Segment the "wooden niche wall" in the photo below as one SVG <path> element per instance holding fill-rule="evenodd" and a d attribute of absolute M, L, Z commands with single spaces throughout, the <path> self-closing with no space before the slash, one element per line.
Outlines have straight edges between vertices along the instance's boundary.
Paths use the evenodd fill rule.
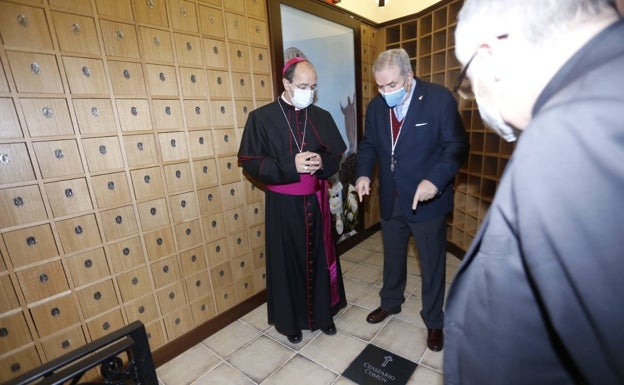
<path fill-rule="evenodd" d="M 156 350 L 264 291 L 264 195 L 243 178 L 236 157 L 240 135 L 249 111 L 271 101 L 274 97 L 265 0 L 0 0 L 0 273 L 0 381 L 7 380 L 137 319 L 145 323 L 152 349 Z"/>

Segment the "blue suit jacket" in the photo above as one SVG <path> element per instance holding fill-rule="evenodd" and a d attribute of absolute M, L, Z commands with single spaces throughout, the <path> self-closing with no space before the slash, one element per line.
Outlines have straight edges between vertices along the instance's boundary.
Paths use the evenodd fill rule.
<path fill-rule="evenodd" d="M 445 215 L 451 211 L 453 206 L 453 179 L 467 155 L 469 147 L 465 131 L 457 109 L 457 103 L 450 91 L 442 86 L 416 79 L 416 85 L 395 150 L 396 163 L 394 172 L 391 171 L 391 141 L 390 110 L 380 94 L 369 103 L 366 113 L 365 134 L 358 147 L 356 178 L 367 176 L 372 180 L 372 175 L 375 164 L 379 161 L 379 190 L 381 217 L 385 219 L 391 217 L 395 193 L 398 197 L 402 211 L 408 221 L 415 222 L 422 221 Z M 423 179 L 427 179 L 437 187 L 440 193 L 433 199 L 425 202 L 420 202 L 415 213 L 411 208 L 417 186 Z"/>

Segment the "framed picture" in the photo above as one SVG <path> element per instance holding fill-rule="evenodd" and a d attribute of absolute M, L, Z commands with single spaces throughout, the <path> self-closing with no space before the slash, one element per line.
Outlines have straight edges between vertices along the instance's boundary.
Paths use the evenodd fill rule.
<path fill-rule="evenodd" d="M 354 195 L 352 186 L 357 144 L 362 135 L 361 108 L 361 73 L 356 65 L 361 62 L 360 43 L 360 23 L 349 16 L 322 2 L 293 0 L 269 0 L 268 5 L 270 35 L 272 40 L 274 71 L 274 88 L 279 94 L 283 90 L 281 70 L 285 62 L 295 56 L 305 57 L 315 66 L 318 76 L 318 85 L 315 104 L 330 113 L 339 129 L 347 147 L 340 173 L 332 178 L 332 193 L 336 234 L 339 241 L 356 233 L 362 226 L 361 214 L 356 200 L 349 196 Z"/>

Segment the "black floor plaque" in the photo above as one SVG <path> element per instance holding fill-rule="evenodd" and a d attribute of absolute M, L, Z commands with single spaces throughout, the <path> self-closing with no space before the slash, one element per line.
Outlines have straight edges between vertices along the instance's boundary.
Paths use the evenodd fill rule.
<path fill-rule="evenodd" d="M 360 385 L 376 385 L 380 384 L 405 385 L 416 368 L 417 364 L 404 358 L 369 343 L 364 350 L 360 353 L 344 372 L 343 376 Z"/>

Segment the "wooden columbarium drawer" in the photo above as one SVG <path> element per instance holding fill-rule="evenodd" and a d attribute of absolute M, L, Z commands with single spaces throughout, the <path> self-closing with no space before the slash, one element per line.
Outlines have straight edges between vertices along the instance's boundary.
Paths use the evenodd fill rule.
<path fill-rule="evenodd" d="M 142 68 L 140 63 L 108 60 L 109 74 L 111 78 L 112 88 L 115 95 L 146 95 L 145 79 Z"/>
<path fill-rule="evenodd" d="M 16 268 L 31 264 L 40 262 L 59 255 L 53 235 L 49 224 L 44 224 L 4 233 L 3 237 L 13 265 Z"/>
<path fill-rule="evenodd" d="M 206 187 L 215 186 L 218 182 L 218 177 L 216 165 L 216 161 L 213 159 L 205 159 L 203 160 L 193 161 L 193 167 L 197 188 L 202 188 Z"/>
<path fill-rule="evenodd" d="M 230 70 L 234 72 L 239 72 L 246 73 L 251 72 L 250 57 L 250 52 L 248 46 L 245 44 L 232 43 L 228 43 L 229 56 L 231 61 L 230 64 Z"/>
<path fill-rule="evenodd" d="M 117 128 L 110 99 L 73 99 L 73 103 L 79 129 L 82 134 L 116 134 Z"/>
<path fill-rule="evenodd" d="M 253 277 L 254 285 L 254 289 L 256 293 L 260 292 L 266 288 L 266 272 L 264 268 L 255 271 Z"/>
<path fill-rule="evenodd" d="M 12 98 L 0 98 L 0 116 L 4 117 L 0 121 L 0 138 L 19 138 L 23 137 L 20 124 L 17 115 L 15 106 Z M 0 65 L 0 92 L 8 92 L 8 86 L 4 77 L 3 71 Z"/>
<path fill-rule="evenodd" d="M 181 276 L 177 262 L 177 257 L 174 255 L 157 261 L 152 263 L 150 267 L 152 272 L 153 281 L 157 289 L 171 284 L 180 280 Z"/>
<path fill-rule="evenodd" d="M 20 101 L 25 118 L 28 130 L 31 136 L 36 137 L 62 135 L 70 135 L 74 134 L 72 123 L 70 117 L 66 99 L 62 98 L 48 99 L 22 98 Z"/>
<path fill-rule="evenodd" d="M 115 310 L 99 316 L 87 322 L 87 327 L 91 339 L 94 340 L 98 338 L 103 337 L 108 334 L 125 326 L 122 314 L 120 309 L 115 309 Z"/>
<path fill-rule="evenodd" d="M 245 7 L 247 16 L 250 16 L 258 18 L 263 19 L 263 20 L 267 18 L 266 9 L 266 2 L 263 0 L 245 0 Z"/>
<path fill-rule="evenodd" d="M 172 213 L 174 223 L 178 223 L 183 222 L 190 219 L 196 218 L 198 215 L 197 199 L 196 198 L 195 192 L 189 192 L 176 195 L 170 197 L 170 205 Z"/>
<path fill-rule="evenodd" d="M 89 170 L 93 172 L 118 169 L 125 167 L 121 151 L 121 148 L 118 137 L 114 136 L 115 137 L 103 137 L 83 139 L 82 142 Z"/>
<path fill-rule="evenodd" d="M 138 206 L 139 215 L 142 229 L 146 231 L 165 226 L 169 223 L 169 219 L 166 200 L 165 198 L 140 203 Z"/>
<path fill-rule="evenodd" d="M 23 313 L 19 312 L 8 315 L 4 314 L 0 315 L 0 356 L 12 350 L 19 348 L 32 342 L 33 340 Z"/>
<path fill-rule="evenodd" d="M 187 277 L 199 271 L 206 270 L 207 266 L 205 251 L 203 246 L 200 246 L 180 253 L 179 257 L 180 265 L 182 276 Z"/>
<path fill-rule="evenodd" d="M 223 18 L 223 13 L 220 9 L 199 5 L 200 24 L 202 35 L 220 38 L 225 38 L 225 30 Z"/>
<path fill-rule="evenodd" d="M 77 144 L 75 140 L 60 140 L 58 141 L 34 142 L 33 146 L 42 176 L 44 178 L 50 178 L 83 173 L 82 161 L 79 154 Z"/>
<path fill-rule="evenodd" d="M 269 75 L 254 75 L 254 94 L 256 99 L 272 99 L 273 95 L 273 92 L 271 78 Z"/>
<path fill-rule="evenodd" d="M 248 237 L 250 242 L 250 246 L 253 250 L 258 247 L 262 247 L 265 243 L 265 233 L 264 235 L 265 228 L 265 224 L 260 224 L 249 228 L 248 233 Z"/>
<path fill-rule="evenodd" d="M 0 143 L 0 179 L 6 183 L 23 182 L 33 180 L 36 178 L 35 177 L 30 158 L 25 143 Z"/>
<path fill-rule="evenodd" d="M 254 202 L 263 202 L 264 194 L 264 192 L 254 184 L 247 180 L 245 180 L 244 183 L 246 201 L 248 204 Z"/>
<path fill-rule="evenodd" d="M 243 255 L 235 258 L 230 261 L 232 268 L 233 275 L 233 279 L 236 281 L 243 279 L 246 277 L 251 275 L 255 269 L 254 270 L 253 260 L 250 253 L 247 253 Z"/>
<path fill-rule="evenodd" d="M 116 103 L 119 116 L 121 129 L 125 132 L 151 130 L 153 127 L 151 117 L 151 110 L 148 101 L 145 99 L 117 99 Z"/>
<path fill-rule="evenodd" d="M 73 256 L 65 258 L 65 265 L 67 270 L 73 281 L 74 287 L 80 287 L 99 280 L 110 275 L 110 273 L 106 257 L 103 248 L 98 248 Z"/>
<path fill-rule="evenodd" d="M 185 284 L 189 295 L 189 300 L 194 301 L 202 297 L 211 292 L 210 283 L 210 276 L 208 271 L 201 271 L 189 277 L 185 280 Z"/>
<path fill-rule="evenodd" d="M 167 340 L 166 335 L 164 331 L 164 326 L 162 320 L 156 320 L 151 323 L 146 325 L 146 333 L 148 338 L 149 344 L 151 349 L 156 349 L 164 344 Z"/>
<path fill-rule="evenodd" d="M 131 203 L 132 199 L 130 193 L 129 185 L 127 180 L 127 176 L 125 172 L 117 172 L 119 173 L 105 174 L 91 177 L 94 193 L 98 207 L 101 208 L 106 208 L 122 206 Z"/>
<path fill-rule="evenodd" d="M 158 308 L 154 294 L 149 294 L 145 296 L 124 305 L 124 308 L 128 321 L 131 322 L 138 320 L 146 324 L 152 321 L 158 317 Z"/>
<path fill-rule="evenodd" d="M 265 210 L 263 202 L 258 202 L 250 203 L 247 200 L 246 211 L 247 217 L 247 221 L 250 226 L 261 224 L 263 224 L 265 220 Z"/>
<path fill-rule="evenodd" d="M 178 250 L 185 250 L 196 246 L 202 244 L 202 234 L 200 226 L 200 222 L 199 219 L 179 224 L 175 226 L 175 232 L 178 246 Z"/>
<path fill-rule="evenodd" d="M 40 191 L 37 185 L 18 187 L 0 190 L 0 211 L 3 215 L 0 215 L 0 228 L 10 227 L 48 219 L 45 210 L 45 209 Z"/>
<path fill-rule="evenodd" d="M 169 161 L 176 161 L 188 159 L 188 149 L 186 139 L 184 132 L 169 132 L 167 133 L 159 133 L 158 135 L 162 160 L 166 162 Z"/>
<path fill-rule="evenodd" d="M 14 351 L 0 360 L 0 381 L 7 381 L 41 365 L 41 361 L 35 347 L 31 346 L 18 351 Z"/>
<path fill-rule="evenodd" d="M 242 15 L 229 12 L 225 12 L 226 26 L 226 32 L 229 40 L 233 41 L 248 42 L 248 31 L 247 22 L 246 18 Z"/>
<path fill-rule="evenodd" d="M 50 54 L 43 54 L 23 52 L 5 51 L 13 74 L 18 92 L 47 93 L 45 94 L 63 93 L 64 91 L 59 70 L 55 56 Z"/>
<path fill-rule="evenodd" d="M 133 21 L 132 8 L 129 0 L 121 1 L 116 1 L 112 2 L 108 0 L 95 0 L 97 10 L 100 15 L 113 17 Z"/>
<path fill-rule="evenodd" d="M 58 331 L 74 325 L 80 322 L 78 311 L 72 296 L 68 294 L 43 303 L 30 309 L 39 337 L 43 337 L 48 336 Z"/>
<path fill-rule="evenodd" d="M 249 114 L 254 108 L 254 104 L 252 100 L 236 100 L 235 103 L 236 127 L 244 128 L 248 118 Z"/>
<path fill-rule="evenodd" d="M 168 314 L 180 308 L 186 304 L 187 300 L 182 282 L 181 281 L 172 285 L 157 291 L 156 293 L 161 311 L 164 314 Z"/>
<path fill-rule="evenodd" d="M 248 30 L 249 42 L 252 44 L 260 45 L 268 47 L 269 43 L 267 23 L 263 21 L 255 19 L 249 19 Z"/>
<path fill-rule="evenodd" d="M 271 74 L 271 67 L 270 54 L 268 48 L 255 47 L 251 47 L 251 61 L 252 69 L 254 74 Z"/>
<path fill-rule="evenodd" d="M 225 238 L 221 238 L 206 244 L 206 252 L 208 264 L 209 267 L 216 266 L 221 263 L 229 260 L 229 255 L 227 239 Z M 214 288 L 214 281 L 213 286 Z"/>
<path fill-rule="evenodd" d="M 108 94 L 108 89 L 102 60 L 96 59 L 92 59 L 64 56 L 63 62 L 71 93 L 78 94 Z"/>
<path fill-rule="evenodd" d="M 121 274 L 116 278 L 123 301 L 125 303 L 145 295 L 153 290 L 149 274 L 146 266 Z"/>
<path fill-rule="evenodd" d="M 181 130 L 184 128 L 183 119 L 183 114 L 179 99 L 175 99 L 154 99 L 152 102 L 152 110 L 154 114 L 154 118 L 156 129 L 161 130 Z"/>
<path fill-rule="evenodd" d="M 158 198 L 164 194 L 165 188 L 164 179 L 162 175 L 161 168 L 157 166 L 149 168 L 135 170 L 131 171 L 131 178 L 133 183 L 135 195 L 137 200 L 141 201 L 148 199 Z"/>
<path fill-rule="evenodd" d="M 200 68 L 179 67 L 178 72 L 179 70 L 181 85 L 182 95 L 185 97 L 207 97 L 208 95 L 206 74 L 204 70 Z"/>
<path fill-rule="evenodd" d="M 213 138 L 214 144 L 215 154 L 219 155 L 228 154 L 233 154 L 237 153 L 238 149 L 238 142 L 235 129 L 231 128 L 227 128 L 223 129 L 213 129 Z"/>
<path fill-rule="evenodd" d="M 167 15 L 165 5 L 165 0 L 132 0 L 132 3 L 134 11 L 134 16 L 135 20 L 141 23 L 156 25 L 165 27 L 168 26 Z"/>
<path fill-rule="evenodd" d="M 16 286 L 12 283 L 10 275 L 0 275 L 0 289 L 3 294 L 0 298 L 0 313 L 6 313 L 19 307 L 19 301 L 17 297 L 16 290 Z"/>
<path fill-rule="evenodd" d="M 82 16 L 63 12 L 53 11 L 51 13 L 52 19 L 61 50 L 67 52 L 74 52 L 94 55 L 98 55 L 101 53 L 93 17 Z"/>
<path fill-rule="evenodd" d="M 231 258 L 240 256 L 245 254 L 249 252 L 249 241 L 247 231 L 242 232 L 230 235 L 227 238 L 229 249 L 230 256 Z"/>
<path fill-rule="evenodd" d="M 203 189 L 198 191 L 198 198 L 200 213 L 202 215 L 208 215 L 221 212 L 222 211 L 221 204 L 221 189 L 217 186 L 215 187 Z"/>
<path fill-rule="evenodd" d="M 147 134 L 143 135 L 124 135 L 123 139 L 125 151 L 128 163 L 132 167 L 136 166 L 151 165 L 158 162 L 158 158 L 154 136 L 151 134 Z"/>
<path fill-rule="evenodd" d="M 173 29 L 188 32 L 198 32 L 197 14 L 194 2 L 183 0 L 168 0 L 168 6 L 167 8 L 171 17 L 171 21 Z"/>
<path fill-rule="evenodd" d="M 91 214 L 83 216 L 64 220 L 56 223 L 57 228 L 60 238 L 62 247 L 66 253 L 69 253 L 101 244 L 101 240 L 98 228 L 94 215 Z"/>
<path fill-rule="evenodd" d="M 215 307 L 214 300 L 212 295 L 208 295 L 203 297 L 198 300 L 191 303 L 191 310 L 193 318 L 193 322 L 197 325 L 203 324 L 215 316 Z"/>
<path fill-rule="evenodd" d="M 231 97 L 232 93 L 231 88 L 230 90 L 231 76 L 228 71 L 212 70 L 207 70 L 208 87 L 209 93 L 211 98 L 221 98 L 226 99 Z"/>
<path fill-rule="evenodd" d="M 159 29 L 144 27 L 139 27 L 139 33 L 142 44 L 144 58 L 148 61 L 156 61 L 174 63 L 173 52 L 173 47 L 169 31 Z"/>
<path fill-rule="evenodd" d="M 173 235 L 171 229 L 167 227 L 162 229 L 156 230 L 150 233 L 145 234 L 144 236 L 148 257 L 151 262 L 173 254 L 176 252 Z"/>
<path fill-rule="evenodd" d="M 210 114 L 210 109 L 208 101 L 204 100 L 190 100 L 188 99 L 183 101 L 184 107 L 184 112 L 186 120 L 186 125 L 189 130 L 200 128 L 206 128 L 211 125 Z"/>
<path fill-rule="evenodd" d="M 253 93 L 251 77 L 250 73 L 232 73 L 232 78 L 233 92 L 235 99 L 249 99 L 253 98 Z"/>
<path fill-rule="evenodd" d="M 35 49 L 52 50 L 53 47 L 45 14 L 43 9 L 29 6 L 2 2 L 0 5 L 0 32 L 3 41 L 6 46 L 10 46 Z"/>
<path fill-rule="evenodd" d="M 217 213 L 211 215 L 205 216 L 201 218 L 202 226 L 204 231 L 204 235 L 207 241 L 211 241 L 225 237 L 226 233 L 226 229 L 224 215 L 221 213 Z"/>
<path fill-rule="evenodd" d="M 233 281 L 233 277 L 231 265 L 229 261 L 227 261 L 210 268 L 210 274 L 212 283 L 215 290 L 220 289 L 232 283 Z"/>
<path fill-rule="evenodd" d="M 85 177 L 78 179 L 71 179 L 45 184 L 45 189 L 54 217 L 60 217 L 87 211 L 92 210 L 93 208 Z"/>
<path fill-rule="evenodd" d="M 228 69 L 228 59 L 227 52 L 226 43 L 220 40 L 211 39 L 203 38 L 204 54 L 204 59 L 206 67 L 210 68 L 226 70 Z"/>
<path fill-rule="evenodd" d="M 236 280 L 234 284 L 237 300 L 239 303 L 249 298 L 256 293 L 254 281 L 255 281 L 253 273 L 239 280 Z"/>
<path fill-rule="evenodd" d="M 171 66 L 151 64 L 146 64 L 146 78 L 149 90 L 152 96 L 170 96 L 174 97 L 178 96 L 178 91 L 176 77 L 175 67 Z"/>
<path fill-rule="evenodd" d="M 244 0 L 229 0 L 231 1 L 227 1 L 224 5 L 226 10 L 230 10 L 241 14 L 245 12 L 245 7 Z"/>
<path fill-rule="evenodd" d="M 193 326 L 192 317 L 191 313 L 190 306 L 187 305 L 183 307 L 174 311 L 174 312 L 163 317 L 167 334 L 170 339 L 174 339 L 179 337 L 191 330 Z"/>
<path fill-rule="evenodd" d="M 118 306 L 118 300 L 113 285 L 113 281 L 109 279 L 81 289 L 77 291 L 76 295 L 80 304 L 84 317 L 88 319 L 105 312 L 117 306 Z"/>
<path fill-rule="evenodd" d="M 221 195 L 222 209 L 225 210 L 243 205 L 245 197 L 242 182 L 235 182 L 237 183 L 226 184 L 220 186 L 221 191 Z"/>
<path fill-rule="evenodd" d="M 76 349 L 86 344 L 86 339 L 81 326 L 76 326 L 62 331 L 55 335 L 44 339 L 41 342 L 47 361 L 51 360 Z"/>
<path fill-rule="evenodd" d="M 244 207 L 238 207 L 224 212 L 224 216 L 225 220 L 226 230 L 228 234 L 238 233 L 247 229 L 247 222 Z"/>
<path fill-rule="evenodd" d="M 175 50 L 178 63 L 182 65 L 189 65 L 202 66 L 202 50 L 200 37 L 186 34 L 174 33 L 174 38 Z"/>
<path fill-rule="evenodd" d="M 116 22 L 105 20 L 100 20 L 100 24 L 103 38 L 105 51 L 108 56 L 111 56 L 140 59 L 140 55 L 136 33 L 134 25 L 130 24 Z"/>
<path fill-rule="evenodd" d="M 48 0 L 51 8 L 72 10 L 74 12 L 84 13 L 92 16 L 93 12 L 90 2 L 85 2 L 81 0 Z"/>
<path fill-rule="evenodd" d="M 221 313 L 231 308 L 238 303 L 235 289 L 234 284 L 231 284 L 219 289 L 215 289 L 214 294 L 218 313 Z"/>
<path fill-rule="evenodd" d="M 168 192 L 170 193 L 174 193 L 191 190 L 193 189 L 193 182 L 191 168 L 189 162 L 179 163 L 163 166 Z"/>
<path fill-rule="evenodd" d="M 125 206 L 101 212 L 101 220 L 105 237 L 107 241 L 112 241 L 130 236 L 138 233 L 138 227 L 134 213 L 133 206 Z"/>
<path fill-rule="evenodd" d="M 262 269 L 264 268 L 266 264 L 265 255 L 265 249 L 264 245 L 252 248 L 252 256 L 254 267 L 255 270 Z"/>
<path fill-rule="evenodd" d="M 145 263 L 145 255 L 139 236 L 121 241 L 108 245 L 108 255 L 111 262 L 111 265 L 115 273 L 120 273 L 137 267 Z"/>

